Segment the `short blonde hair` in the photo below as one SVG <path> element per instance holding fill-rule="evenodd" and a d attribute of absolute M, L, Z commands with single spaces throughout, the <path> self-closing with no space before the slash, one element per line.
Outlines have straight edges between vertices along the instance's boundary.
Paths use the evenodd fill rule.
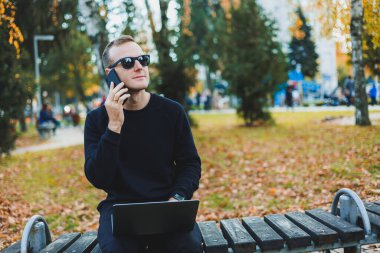
<path fill-rule="evenodd" d="M 134 38 L 132 36 L 128 35 L 121 35 L 121 36 L 112 41 L 108 43 L 104 50 L 102 55 L 102 59 L 103 67 L 106 68 L 110 65 L 112 64 L 109 53 L 109 51 L 113 46 L 117 46 L 128 42 L 135 42 Z"/>

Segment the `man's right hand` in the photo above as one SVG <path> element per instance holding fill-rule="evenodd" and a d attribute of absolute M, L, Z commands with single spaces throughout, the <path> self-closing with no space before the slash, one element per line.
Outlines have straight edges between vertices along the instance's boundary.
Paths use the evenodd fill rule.
<path fill-rule="evenodd" d="M 122 82 L 115 87 L 113 82 L 111 82 L 109 94 L 108 95 L 105 102 L 105 106 L 109 119 L 108 128 L 112 131 L 118 133 L 120 133 L 124 121 L 123 104 L 125 100 L 129 97 L 130 97 L 130 94 L 125 94 L 128 90 L 128 88 L 122 88 L 124 87 L 124 83 Z"/>

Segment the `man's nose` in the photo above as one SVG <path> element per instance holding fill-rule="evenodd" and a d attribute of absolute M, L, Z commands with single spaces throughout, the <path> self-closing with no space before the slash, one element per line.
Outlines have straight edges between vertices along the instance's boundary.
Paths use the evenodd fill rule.
<path fill-rule="evenodd" d="M 135 60 L 134 69 L 135 71 L 140 70 L 143 68 L 143 67 L 139 61 L 137 60 Z"/>

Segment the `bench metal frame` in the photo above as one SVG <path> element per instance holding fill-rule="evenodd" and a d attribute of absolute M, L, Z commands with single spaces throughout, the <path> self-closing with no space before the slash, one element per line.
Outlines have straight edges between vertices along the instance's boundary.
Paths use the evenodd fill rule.
<path fill-rule="evenodd" d="M 33 215 L 28 221 L 23 231 L 21 242 L 21 253 L 28 253 L 29 249 L 33 249 L 33 252 L 37 252 L 52 242 L 51 235 L 48 225 L 46 221 L 42 216 L 38 215 Z"/>
<path fill-rule="evenodd" d="M 353 191 L 347 188 L 343 188 L 336 193 L 332 204 L 331 211 L 333 215 L 338 215 L 338 202 L 341 202 L 340 209 L 340 216 L 345 220 L 355 225 L 359 216 L 357 211 L 357 207 L 359 209 L 359 213 L 363 219 L 364 229 L 366 235 L 371 235 L 371 227 L 367 211 L 362 201 L 358 195 Z M 348 198 L 343 196 L 348 196 Z"/>

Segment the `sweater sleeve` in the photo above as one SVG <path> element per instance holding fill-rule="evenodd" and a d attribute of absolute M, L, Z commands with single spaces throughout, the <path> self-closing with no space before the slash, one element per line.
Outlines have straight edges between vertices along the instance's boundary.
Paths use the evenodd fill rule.
<path fill-rule="evenodd" d="M 185 111 L 181 105 L 181 109 L 177 120 L 176 133 L 176 137 L 175 152 L 174 157 L 177 171 L 176 174 L 177 175 L 175 185 L 173 191 L 173 195 L 177 193 L 185 197 L 185 199 L 191 199 L 194 192 L 198 189 L 199 185 L 199 181 L 201 176 L 201 160 L 198 154 L 193 138 L 189 122 Z"/>
<path fill-rule="evenodd" d="M 118 157 L 120 141 L 120 134 L 114 132 L 106 128 L 105 132 L 100 131 L 92 118 L 92 114 L 88 114 L 85 124 L 84 137 L 85 159 L 84 170 L 85 168 L 85 174 L 88 180 L 97 188 L 105 190 L 111 188 L 116 177 L 118 165 Z"/>

